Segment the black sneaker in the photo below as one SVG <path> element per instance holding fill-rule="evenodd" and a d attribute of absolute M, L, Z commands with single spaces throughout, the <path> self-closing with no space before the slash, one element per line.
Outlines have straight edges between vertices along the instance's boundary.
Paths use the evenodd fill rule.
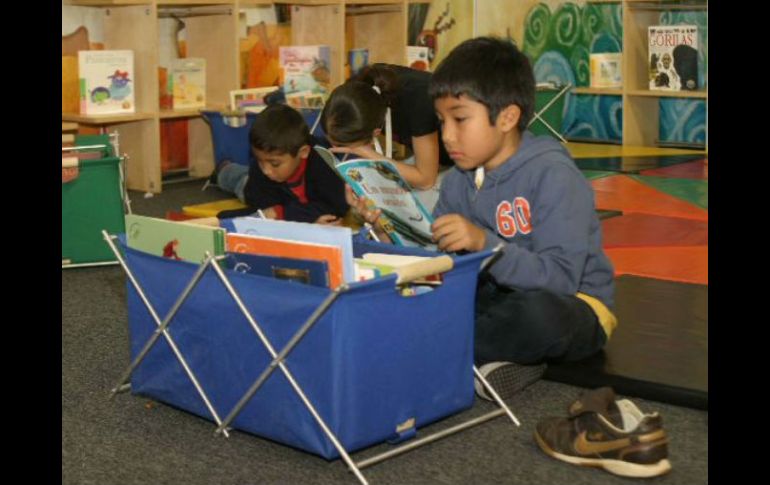
<path fill-rule="evenodd" d="M 482 375 L 502 399 L 506 399 L 511 397 L 533 383 L 540 379 L 548 367 L 545 363 L 534 365 L 524 365 L 511 362 L 491 362 L 480 366 L 479 371 Z M 490 401 L 494 399 L 487 391 L 479 380 L 475 378 L 474 382 L 475 392 L 482 398 Z"/>
<path fill-rule="evenodd" d="M 537 424 L 534 436 L 539 446 L 547 454 L 562 461 L 582 466 L 598 467 L 617 475 L 629 477 L 652 477 L 664 474 L 671 469 L 667 451 L 667 436 L 658 413 L 646 414 L 628 399 L 615 400 L 615 393 L 611 388 L 605 387 L 585 393 L 570 406 L 568 418 L 546 418 Z"/>
<path fill-rule="evenodd" d="M 200 190 L 204 190 L 211 186 L 218 186 L 218 176 L 222 168 L 223 167 L 231 162 L 228 160 L 223 160 L 220 162 L 215 164 L 215 168 L 204 184 L 203 188 Z"/>

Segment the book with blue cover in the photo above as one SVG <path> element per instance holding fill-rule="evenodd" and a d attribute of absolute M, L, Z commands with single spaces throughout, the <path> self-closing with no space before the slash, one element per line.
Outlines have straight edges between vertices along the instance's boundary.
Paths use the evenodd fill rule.
<path fill-rule="evenodd" d="M 290 221 L 275 220 L 252 217 L 239 217 L 230 219 L 222 219 L 219 224 L 229 232 L 256 236 L 260 236 L 336 246 L 340 248 L 342 254 L 343 272 L 343 278 L 345 282 L 355 282 L 355 273 L 353 259 L 352 234 L 351 228 Z"/>
<path fill-rule="evenodd" d="M 225 261 L 226 267 L 237 272 L 252 274 L 322 287 L 330 287 L 328 265 L 326 261 L 307 259 L 282 257 L 243 253 L 229 253 Z"/>
<path fill-rule="evenodd" d="M 327 164 L 337 172 L 359 197 L 364 197 L 382 211 L 381 226 L 391 239 L 397 245 L 435 249 L 436 247 L 432 240 L 431 226 L 434 219 L 414 194 L 411 187 L 400 175 L 392 162 L 381 160 L 355 159 L 341 162 L 332 151 L 320 146 L 315 146 L 315 148 Z"/>

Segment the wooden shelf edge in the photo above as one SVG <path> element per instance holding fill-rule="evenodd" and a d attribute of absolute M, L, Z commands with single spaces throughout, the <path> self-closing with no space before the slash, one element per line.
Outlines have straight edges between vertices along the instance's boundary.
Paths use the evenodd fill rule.
<path fill-rule="evenodd" d="M 621 88 L 603 88 L 581 87 L 577 87 L 572 89 L 572 93 L 577 94 L 602 95 L 613 95 L 620 96 L 624 93 Z"/>
<path fill-rule="evenodd" d="M 652 90 L 646 90 L 643 89 L 639 90 L 628 90 L 624 93 L 630 96 L 645 97 L 681 98 L 685 98 L 702 99 L 707 100 L 708 96 L 708 92 L 703 90 L 695 91 L 674 91 Z"/>
<path fill-rule="evenodd" d="M 136 121 L 152 120 L 156 116 L 152 113 L 142 113 L 107 115 L 83 115 L 76 113 L 62 113 L 62 121 L 74 122 L 92 125 L 102 125 Z"/>

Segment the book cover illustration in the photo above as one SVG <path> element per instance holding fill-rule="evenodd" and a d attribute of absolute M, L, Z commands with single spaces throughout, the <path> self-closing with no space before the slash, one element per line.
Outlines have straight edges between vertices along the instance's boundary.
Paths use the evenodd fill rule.
<path fill-rule="evenodd" d="M 349 50 L 348 54 L 348 66 L 349 72 L 347 78 L 358 75 L 364 67 L 369 64 L 369 50 L 366 48 L 357 48 Z"/>
<path fill-rule="evenodd" d="M 319 146 L 314 147 L 327 164 L 335 170 L 359 197 L 366 197 L 378 208 L 382 210 L 382 228 L 388 234 L 395 244 L 399 245 L 432 249 L 436 247 L 431 238 L 431 225 L 434 219 L 414 195 L 410 186 L 399 174 L 392 163 L 381 160 L 356 159 L 344 162 L 340 162 L 332 151 Z"/>
<path fill-rule="evenodd" d="M 618 88 L 622 86 L 622 53 L 591 53 L 589 57 L 590 86 L 597 88 Z"/>
<path fill-rule="evenodd" d="M 279 63 L 283 71 L 283 86 L 285 94 L 290 94 L 305 91 L 325 96 L 330 92 L 331 70 L 331 58 L 329 46 L 322 45 L 314 46 L 279 46 Z"/>
<path fill-rule="evenodd" d="M 167 220 L 132 214 L 126 214 L 125 223 L 128 247 L 152 254 L 172 259 L 199 263 L 204 260 L 206 251 L 213 255 L 223 255 L 225 247 L 225 230 L 221 228 Z"/>
<path fill-rule="evenodd" d="M 170 90 L 172 94 L 172 105 L 173 109 L 190 109 L 205 108 L 206 104 L 206 60 L 203 58 L 182 58 L 172 60 L 169 67 L 169 74 Z"/>
<path fill-rule="evenodd" d="M 254 88 L 233 90 L 229 92 L 230 98 L 230 109 L 234 111 L 254 112 L 258 113 L 265 109 L 267 105 L 265 101 L 265 97 L 279 89 L 274 86 L 268 87 Z"/>
<path fill-rule="evenodd" d="M 225 261 L 226 267 L 237 272 L 252 274 L 322 287 L 329 287 L 327 262 L 318 260 L 280 257 L 243 253 L 229 253 Z"/>
<path fill-rule="evenodd" d="M 80 101 L 80 114 L 87 115 L 135 113 L 134 91 L 133 87 L 134 79 L 134 61 L 133 50 L 80 50 L 78 54 L 78 62 Z"/>
<path fill-rule="evenodd" d="M 429 51 L 429 47 L 425 46 L 407 46 L 407 66 L 413 69 L 423 71 L 430 71 Z"/>
<path fill-rule="evenodd" d="M 227 251 L 234 253 L 246 253 L 287 258 L 308 259 L 327 262 L 328 267 L 330 288 L 336 288 L 344 282 L 343 271 L 342 250 L 338 247 L 329 245 L 287 240 L 262 236 L 256 236 L 233 233 L 228 233 L 226 237 Z"/>
<path fill-rule="evenodd" d="M 344 281 L 349 282 L 355 281 L 353 257 L 352 233 L 351 228 L 289 221 L 266 219 L 248 216 L 221 220 L 220 225 L 230 233 L 236 233 L 257 236 L 262 236 L 304 242 L 323 244 L 339 247 L 342 252 Z"/>
<path fill-rule="evenodd" d="M 648 27 L 649 90 L 698 90 L 698 28 L 694 25 L 657 25 Z"/>

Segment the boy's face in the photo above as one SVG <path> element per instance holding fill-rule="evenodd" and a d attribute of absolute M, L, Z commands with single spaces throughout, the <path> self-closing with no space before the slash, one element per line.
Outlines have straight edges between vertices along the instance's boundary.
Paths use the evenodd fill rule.
<path fill-rule="evenodd" d="M 255 148 L 253 152 L 261 170 L 266 177 L 275 182 L 282 183 L 289 179 L 295 172 L 301 163 L 302 159 L 307 157 L 310 149 L 309 145 L 303 145 L 295 156 L 285 152 L 260 150 Z"/>
<path fill-rule="evenodd" d="M 508 140 L 508 136 L 511 132 L 518 134 L 516 127 L 520 113 L 519 108 L 512 104 L 499 114 L 494 125 L 490 125 L 488 111 L 486 106 L 464 95 L 458 97 L 448 96 L 436 99 L 434 105 L 439 119 L 442 125 L 442 139 L 448 153 L 458 167 L 464 170 L 472 169 L 483 165 L 488 171 L 500 165 L 515 151 L 515 147 Z"/>

